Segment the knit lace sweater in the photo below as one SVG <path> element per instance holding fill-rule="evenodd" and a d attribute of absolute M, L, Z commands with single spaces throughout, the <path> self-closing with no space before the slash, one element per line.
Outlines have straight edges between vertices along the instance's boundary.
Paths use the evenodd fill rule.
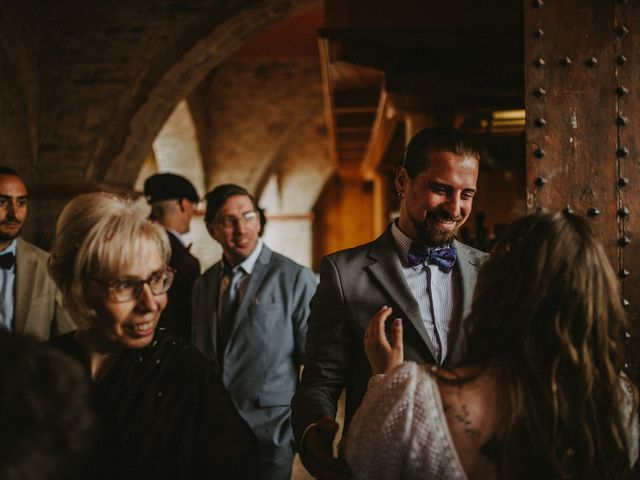
<path fill-rule="evenodd" d="M 420 366 L 412 362 L 407 362 L 388 375 L 375 375 L 371 378 L 366 396 L 354 417 L 341 447 L 342 452 L 355 478 L 370 480 L 402 480 L 435 479 L 467 480 L 466 476 L 451 437 L 436 380 L 427 366 Z M 638 458 L 639 425 L 637 416 L 626 433 L 630 459 L 632 466 Z M 632 406 L 629 389 L 623 388 L 627 395 L 621 413 L 628 426 Z"/>

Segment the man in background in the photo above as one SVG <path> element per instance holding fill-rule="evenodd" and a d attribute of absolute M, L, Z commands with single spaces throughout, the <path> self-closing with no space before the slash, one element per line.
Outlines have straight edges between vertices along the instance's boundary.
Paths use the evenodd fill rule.
<path fill-rule="evenodd" d="M 192 288 L 196 279 L 200 274 L 200 262 L 190 253 L 181 236 L 189 231 L 191 220 L 198 202 L 199 198 L 195 188 L 187 179 L 181 176 L 169 173 L 161 173 L 150 176 L 144 183 L 144 194 L 151 207 L 151 219 L 157 222 L 165 228 L 171 245 L 171 254 L 169 265 L 175 272 L 174 282 L 168 293 L 168 303 L 159 320 L 159 326 L 167 329 L 175 335 L 189 342 L 191 341 L 191 302 Z"/>
<path fill-rule="evenodd" d="M 220 185 L 206 195 L 207 206 L 205 221 L 210 234 L 223 248 L 223 259 L 210 268 L 195 283 L 193 301 L 193 343 L 206 355 L 221 366 L 224 383 L 241 414 L 259 439 L 259 479 L 264 480 L 290 480 L 294 454 L 293 436 L 290 423 L 290 401 L 299 384 L 299 371 L 303 361 L 309 302 L 317 283 L 314 274 L 308 269 L 269 249 L 259 237 L 261 226 L 258 209 L 253 197 L 243 188 L 235 184 Z"/>
<path fill-rule="evenodd" d="M 31 334 L 42 342 L 76 328 L 62 305 L 61 296 L 49 274 L 47 265 L 48 254 L 20 237 L 27 215 L 29 199 L 26 187 L 17 171 L 5 166 L 0 166 L 0 327 L 21 334 Z"/>

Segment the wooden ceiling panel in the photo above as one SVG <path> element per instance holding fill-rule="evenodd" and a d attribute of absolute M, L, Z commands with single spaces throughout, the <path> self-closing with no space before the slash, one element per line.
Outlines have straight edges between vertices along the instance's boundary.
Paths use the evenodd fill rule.
<path fill-rule="evenodd" d="M 362 0 L 325 0 L 327 26 L 319 30 L 322 68 L 325 73 L 324 86 L 328 107 L 328 119 L 338 165 L 360 161 L 365 169 L 374 169 L 387 160 L 386 150 L 406 141 L 398 128 L 398 118 L 404 115 L 422 114 L 436 117 L 446 111 L 452 119 L 457 113 L 479 109 L 483 110 L 522 108 L 524 87 L 524 32 L 522 3 L 505 0 L 482 2 L 471 0 L 453 0 L 447 3 L 424 0 L 398 3 L 390 0 L 374 3 Z M 399 15 L 412 21 L 396 22 Z"/>

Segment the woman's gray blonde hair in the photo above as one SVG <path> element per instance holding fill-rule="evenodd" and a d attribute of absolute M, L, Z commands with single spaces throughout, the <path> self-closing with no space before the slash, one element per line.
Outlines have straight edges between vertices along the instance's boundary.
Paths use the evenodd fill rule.
<path fill-rule="evenodd" d="M 123 276 L 133 266 L 139 253 L 141 241 L 150 241 L 156 244 L 162 261 L 167 265 L 170 255 L 170 245 L 167 236 L 162 227 L 147 220 L 134 203 L 119 196 L 102 192 L 81 194 L 69 202 L 63 210 L 57 222 L 56 233 L 49 260 L 49 268 L 51 276 L 62 293 L 65 306 L 80 329 L 93 325 L 97 317 L 96 311 L 87 303 L 87 291 L 91 279 L 115 280 Z"/>

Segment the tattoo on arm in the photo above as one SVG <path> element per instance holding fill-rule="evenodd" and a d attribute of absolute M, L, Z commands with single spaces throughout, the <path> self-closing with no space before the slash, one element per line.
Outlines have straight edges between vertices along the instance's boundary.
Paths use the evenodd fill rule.
<path fill-rule="evenodd" d="M 470 415 L 466 405 L 463 404 L 459 411 L 450 405 L 444 405 L 444 410 L 445 414 L 449 415 L 456 421 L 462 424 L 464 428 L 464 433 L 474 440 L 480 438 L 480 431 L 472 427 L 471 421 L 469 418 Z"/>

